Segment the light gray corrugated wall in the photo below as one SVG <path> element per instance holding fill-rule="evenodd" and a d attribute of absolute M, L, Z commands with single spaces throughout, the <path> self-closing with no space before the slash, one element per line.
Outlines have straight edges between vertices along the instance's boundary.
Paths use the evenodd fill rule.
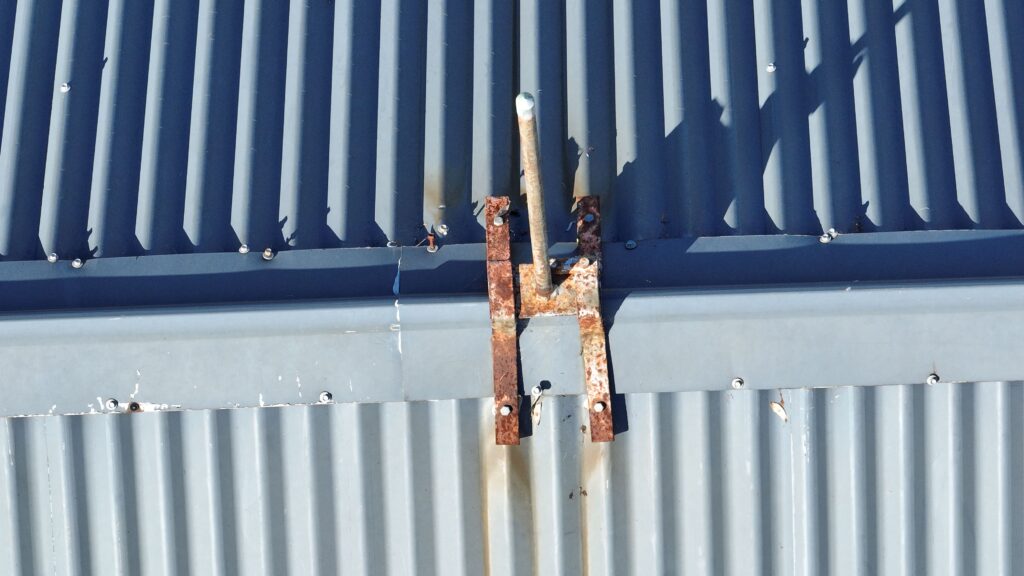
<path fill-rule="evenodd" d="M 456 401 L 12 419 L 0 420 L 0 571 L 6 574 L 402 574 L 807 574 L 1017 574 L 1024 564 L 1024 388 L 1018 383 L 630 395 L 624 398 L 629 431 L 607 445 L 589 444 L 581 397 L 544 398 L 539 423 L 521 448 L 495 447 L 489 401 Z M 784 402 L 786 421 L 768 406 L 771 401 Z"/>
<path fill-rule="evenodd" d="M 512 99 L 519 89 L 537 94 L 551 237 L 566 241 L 572 194 L 603 196 L 607 239 L 770 233 L 809 234 L 833 227 L 842 232 L 921 229 L 1018 228 L 1024 215 L 1024 68 L 1024 7 L 1012 0 L 642 0 L 628 2 L 465 0 L 356 0 L 230 1 L 21 0 L 0 5 L 0 258 L 21 260 L 56 252 L 63 258 L 235 250 L 240 244 L 281 249 L 419 243 L 429 230 L 447 226 L 444 242 L 480 242 L 484 233 L 476 219 L 481 197 L 519 191 Z"/>

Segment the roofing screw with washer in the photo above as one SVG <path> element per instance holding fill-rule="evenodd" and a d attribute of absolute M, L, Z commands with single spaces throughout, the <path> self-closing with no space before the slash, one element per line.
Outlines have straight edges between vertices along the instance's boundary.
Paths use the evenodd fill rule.
<path fill-rule="evenodd" d="M 495 216 L 493 219 L 492 224 L 495 226 L 502 226 L 504 223 L 504 218 L 501 216 Z"/>
<path fill-rule="evenodd" d="M 119 405 L 119 401 L 114 398 L 110 398 L 105 401 L 105 406 L 107 410 L 116 410 Z"/>
<path fill-rule="evenodd" d="M 777 68 L 777 67 L 776 63 L 772 62 L 771 62 L 767 64 L 766 69 L 767 73 L 772 73 L 776 72 Z"/>
<path fill-rule="evenodd" d="M 928 376 L 926 380 L 926 384 L 930 386 L 940 383 L 940 378 L 937 374 L 933 373 Z"/>
<path fill-rule="evenodd" d="M 635 240 L 627 240 L 625 243 L 625 249 L 628 250 L 632 250 L 636 248 L 638 244 Z"/>
<path fill-rule="evenodd" d="M 47 257 L 47 261 L 50 263 L 56 263 L 58 260 L 58 255 L 55 253 L 50 253 Z"/>
<path fill-rule="evenodd" d="M 507 416 L 511 415 L 513 410 L 511 405 L 504 405 L 500 408 L 499 413 L 503 416 Z"/>
<path fill-rule="evenodd" d="M 596 413 L 602 413 L 605 409 L 606 407 L 604 402 L 596 402 L 593 406 L 593 411 Z"/>
<path fill-rule="evenodd" d="M 743 379 L 741 378 L 734 378 L 731 382 L 731 387 L 734 389 L 742 389 L 745 383 Z"/>
<path fill-rule="evenodd" d="M 427 243 L 428 241 L 427 252 L 430 253 L 436 253 L 439 249 L 435 241 L 435 235 L 431 233 L 427 235 Z"/>
<path fill-rule="evenodd" d="M 449 232 L 449 227 L 445 224 L 440 224 L 436 229 L 437 234 L 442 237 L 445 237 Z"/>
<path fill-rule="evenodd" d="M 77 258 L 72 261 L 72 267 L 76 269 L 79 269 L 83 267 L 84 263 L 81 258 Z"/>
<path fill-rule="evenodd" d="M 130 402 L 128 407 L 129 411 L 134 412 L 140 412 L 141 410 L 141 405 L 137 402 L 133 401 L 131 402 Z"/>
<path fill-rule="evenodd" d="M 839 237 L 839 233 L 834 228 L 830 228 L 819 237 L 819 242 L 826 244 Z"/>
<path fill-rule="evenodd" d="M 71 91 L 71 87 L 70 83 L 66 82 L 60 85 L 60 92 L 65 94 Z"/>
<path fill-rule="evenodd" d="M 319 396 L 319 402 L 324 404 L 329 403 L 333 400 L 333 396 L 331 392 L 327 391 L 322 391 Z"/>
<path fill-rule="evenodd" d="M 262 252 L 262 257 L 265 261 L 269 261 L 273 259 L 275 255 L 272 249 L 271 248 L 267 248 Z"/>
<path fill-rule="evenodd" d="M 246 254 L 249 252 L 249 248 L 246 244 L 242 244 L 237 251 L 241 254 Z"/>

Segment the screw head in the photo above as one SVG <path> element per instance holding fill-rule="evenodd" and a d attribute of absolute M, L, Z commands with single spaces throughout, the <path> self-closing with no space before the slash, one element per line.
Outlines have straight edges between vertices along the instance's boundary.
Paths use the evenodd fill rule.
<path fill-rule="evenodd" d="M 743 379 L 741 378 L 734 378 L 731 383 L 731 387 L 734 389 L 742 389 L 745 383 Z"/>
<path fill-rule="evenodd" d="M 941 381 L 939 375 L 932 373 L 927 377 L 926 382 L 927 385 L 932 386 L 937 384 Z"/>
<path fill-rule="evenodd" d="M 262 253 L 262 257 L 265 261 L 269 261 L 273 259 L 275 255 L 274 251 L 271 248 L 267 247 Z"/>
<path fill-rule="evenodd" d="M 625 243 L 625 249 L 628 250 L 632 250 L 636 248 L 638 244 L 635 240 L 627 240 Z"/>
<path fill-rule="evenodd" d="M 436 253 L 439 249 L 439 247 L 435 244 L 436 245 L 431 245 L 426 248 L 428 249 L 426 249 L 428 253 Z"/>
<path fill-rule="evenodd" d="M 442 237 L 446 236 L 449 232 L 449 227 L 445 224 L 441 224 L 434 229 L 438 235 Z"/>
<path fill-rule="evenodd" d="M 606 407 L 605 403 L 598 401 L 600 402 L 596 402 L 593 406 L 593 411 L 596 413 L 601 413 L 605 411 Z"/>
<path fill-rule="evenodd" d="M 128 407 L 129 411 L 134 412 L 140 412 L 141 410 L 141 406 L 138 402 L 134 401 L 133 401 L 129 403 Z"/>
<path fill-rule="evenodd" d="M 249 252 L 249 248 L 246 244 L 242 244 L 237 251 L 241 254 L 246 254 Z"/>
<path fill-rule="evenodd" d="M 66 82 L 65 82 L 60 85 L 60 92 L 65 94 L 71 91 L 71 87 L 70 83 Z"/>
<path fill-rule="evenodd" d="M 583 217 L 583 221 L 587 223 L 591 223 L 595 221 L 595 217 L 592 213 L 588 213 Z"/>
<path fill-rule="evenodd" d="M 105 406 L 107 410 L 115 410 L 118 408 L 119 404 L 118 400 L 114 398 L 108 398 L 105 402 Z"/>
<path fill-rule="evenodd" d="M 504 223 L 504 218 L 500 216 L 495 216 L 493 219 L 492 224 L 495 226 L 502 226 Z"/>
<path fill-rule="evenodd" d="M 393 241 L 388 241 L 386 245 L 391 248 L 398 247 L 399 245 L 397 242 Z"/>
<path fill-rule="evenodd" d="M 500 408 L 499 412 L 501 416 L 507 416 L 511 415 L 513 410 L 512 406 L 508 405 L 504 405 Z"/>
<path fill-rule="evenodd" d="M 777 71 L 777 67 L 776 63 L 772 62 L 771 62 L 766 65 L 766 71 L 769 73 L 773 73 Z"/>
<path fill-rule="evenodd" d="M 543 390 L 540 386 L 536 386 L 531 389 L 531 395 L 535 398 L 540 396 L 543 394 Z"/>
<path fill-rule="evenodd" d="M 47 261 L 50 263 L 56 263 L 58 260 L 58 255 L 55 253 L 50 253 L 47 257 Z"/>
<path fill-rule="evenodd" d="M 84 263 L 81 258 L 77 258 L 72 261 L 72 267 L 76 269 L 79 269 L 83 267 Z"/>
<path fill-rule="evenodd" d="M 319 402 L 324 404 L 332 402 L 333 396 L 331 392 L 327 391 L 322 391 L 319 395 Z"/>
<path fill-rule="evenodd" d="M 819 242 L 823 244 L 827 244 L 831 242 L 833 238 L 830 234 L 826 233 L 825 233 L 820 236 L 819 237 Z"/>

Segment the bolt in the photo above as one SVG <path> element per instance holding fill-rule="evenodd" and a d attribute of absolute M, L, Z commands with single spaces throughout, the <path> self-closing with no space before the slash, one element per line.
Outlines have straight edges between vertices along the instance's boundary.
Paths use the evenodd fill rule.
<path fill-rule="evenodd" d="M 933 373 L 927 377 L 926 382 L 927 385 L 932 386 L 940 382 L 940 378 L 937 374 Z"/>
<path fill-rule="evenodd" d="M 449 227 L 445 224 L 440 224 L 436 229 L 437 234 L 442 237 L 445 237 L 449 232 Z"/>
<path fill-rule="evenodd" d="M 511 415 L 513 410 L 512 406 L 508 405 L 503 405 L 500 409 L 499 411 L 502 417 L 503 416 L 507 416 Z"/>
<path fill-rule="evenodd" d="M 502 226 L 504 223 L 504 219 L 500 216 L 495 216 L 492 222 L 494 226 Z"/>
<path fill-rule="evenodd" d="M 249 248 L 246 244 L 242 244 L 237 251 L 241 254 L 246 254 L 249 252 Z"/>
<path fill-rule="evenodd" d="M 72 267 L 76 269 L 79 269 L 83 267 L 84 263 L 81 258 L 75 258 L 72 263 Z"/>
<path fill-rule="evenodd" d="M 593 411 L 596 413 L 602 413 L 605 409 L 606 407 L 604 402 L 596 402 L 593 406 Z"/>
<path fill-rule="evenodd" d="M 262 254 L 262 258 L 266 261 L 268 261 L 272 260 L 275 256 L 275 255 L 272 249 L 268 247 L 264 250 Z"/>
<path fill-rule="evenodd" d="M 534 397 L 538 397 L 542 395 L 543 391 L 543 390 L 540 386 L 536 386 L 531 389 L 531 395 Z"/>
<path fill-rule="evenodd" d="M 638 244 L 635 240 L 627 240 L 625 243 L 625 249 L 628 250 L 632 250 L 636 248 Z"/>
<path fill-rule="evenodd" d="M 734 389 L 742 389 L 745 383 L 743 379 L 741 378 L 734 378 L 731 383 L 731 387 Z"/>
<path fill-rule="evenodd" d="M 60 92 L 65 94 L 71 91 L 71 87 L 70 83 L 66 82 L 61 84 L 60 88 Z"/>
<path fill-rule="evenodd" d="M 52 263 L 56 263 L 58 260 L 58 256 L 56 253 L 52 253 L 48 255 L 47 260 L 48 262 Z"/>
<path fill-rule="evenodd" d="M 768 73 L 772 73 L 776 72 L 777 68 L 777 65 L 773 62 L 767 63 L 766 70 Z"/>
<path fill-rule="evenodd" d="M 107 410 L 115 410 L 118 408 L 119 404 L 118 400 L 114 398 L 110 398 L 105 401 L 105 406 Z"/>
<path fill-rule="evenodd" d="M 322 391 L 319 395 L 319 402 L 324 404 L 329 403 L 333 400 L 333 396 L 331 392 L 327 391 Z"/>
<path fill-rule="evenodd" d="M 831 228 L 825 233 L 833 239 L 837 238 L 839 235 L 835 228 Z"/>
<path fill-rule="evenodd" d="M 427 251 L 429 253 L 435 253 L 438 251 L 438 247 L 435 241 L 435 234 L 427 234 L 427 240 L 428 244 Z"/>
<path fill-rule="evenodd" d="M 583 221 L 587 223 L 591 223 L 595 221 L 595 217 L 592 213 L 588 213 L 583 217 Z"/>
<path fill-rule="evenodd" d="M 819 242 L 823 244 L 827 244 L 831 242 L 833 238 L 830 234 L 826 233 L 825 233 L 820 236 L 819 237 Z"/>
<path fill-rule="evenodd" d="M 137 402 L 133 401 L 131 402 L 130 402 L 128 407 L 129 411 L 133 412 L 137 412 L 141 411 L 141 405 Z"/>

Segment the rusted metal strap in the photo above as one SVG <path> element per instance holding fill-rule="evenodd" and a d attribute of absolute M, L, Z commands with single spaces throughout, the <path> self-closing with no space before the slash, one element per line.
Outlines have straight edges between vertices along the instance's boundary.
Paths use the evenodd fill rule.
<path fill-rule="evenodd" d="M 510 200 L 506 197 L 487 197 L 485 207 L 486 229 L 488 293 L 492 333 L 491 339 L 492 349 L 496 443 L 500 445 L 519 445 L 519 400 L 518 385 L 519 375 L 515 301 L 512 268 L 510 257 L 510 237 L 507 219 Z"/>
<path fill-rule="evenodd" d="M 607 344 L 600 307 L 599 280 L 601 265 L 601 220 L 599 196 L 580 197 L 577 202 L 578 208 L 577 229 L 579 260 L 574 267 L 573 274 L 576 293 L 577 316 L 580 329 L 581 349 L 590 420 L 591 440 L 595 442 L 605 442 L 614 440 L 613 422 L 607 356 Z"/>

